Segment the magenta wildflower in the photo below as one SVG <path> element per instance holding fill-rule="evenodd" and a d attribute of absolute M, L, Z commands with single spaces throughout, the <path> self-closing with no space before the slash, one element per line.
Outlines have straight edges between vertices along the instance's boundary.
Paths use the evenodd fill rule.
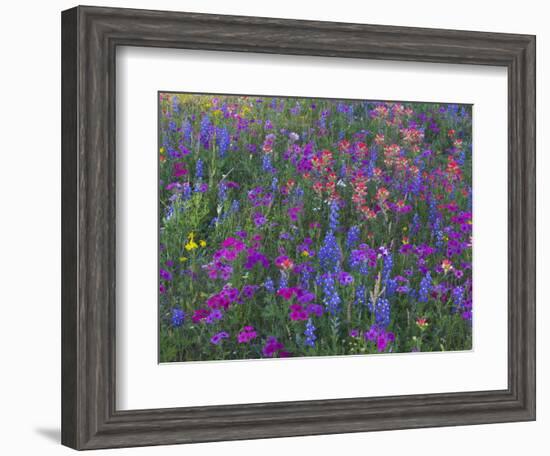
<path fill-rule="evenodd" d="M 364 337 L 366 341 L 375 342 L 378 353 L 385 351 L 389 344 L 395 341 L 395 335 L 391 332 L 386 331 L 382 326 L 372 325 L 366 333 L 365 331 Z"/>
<path fill-rule="evenodd" d="M 198 309 L 194 311 L 192 318 L 192 322 L 195 323 L 199 323 L 203 321 L 209 316 L 211 312 L 210 309 Z"/>
<path fill-rule="evenodd" d="M 269 336 L 266 341 L 266 343 L 263 348 L 262 352 L 265 357 L 271 357 L 275 356 L 278 352 L 284 349 L 284 345 L 280 342 L 278 341 L 276 337 L 272 336 Z"/>
<path fill-rule="evenodd" d="M 257 333 L 252 326 L 245 326 L 241 332 L 240 331 L 237 337 L 238 343 L 247 343 L 256 338 L 257 337 Z"/>
<path fill-rule="evenodd" d="M 296 303 L 289 306 L 290 312 L 289 316 L 292 321 L 303 321 L 308 319 L 308 314 L 302 305 Z"/>
<path fill-rule="evenodd" d="M 298 216 L 302 209 L 301 207 L 293 207 L 288 209 L 288 214 L 290 218 L 292 221 L 296 221 L 298 220 Z"/>
<path fill-rule="evenodd" d="M 295 296 L 297 291 L 297 288 L 293 287 L 287 288 L 289 287 L 285 288 L 282 288 L 277 291 L 277 295 L 281 296 L 285 299 L 288 300 Z"/>
<path fill-rule="evenodd" d="M 269 267 L 269 261 L 267 257 L 263 254 L 253 249 L 249 249 L 246 261 L 244 264 L 244 269 L 252 269 L 259 262 L 263 268 L 266 269 Z"/>
<path fill-rule="evenodd" d="M 184 163 L 179 162 L 175 162 L 173 168 L 173 176 L 177 178 L 188 174 L 188 170 L 185 167 Z"/>

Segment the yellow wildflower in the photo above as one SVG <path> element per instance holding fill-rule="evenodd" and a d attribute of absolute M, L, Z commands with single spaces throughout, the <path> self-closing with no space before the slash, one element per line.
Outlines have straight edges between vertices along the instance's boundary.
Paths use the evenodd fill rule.
<path fill-rule="evenodd" d="M 303 250 L 301 253 L 301 255 L 305 257 L 309 257 L 310 255 L 310 254 L 307 250 Z"/>
<path fill-rule="evenodd" d="M 186 244 L 185 245 L 185 249 L 188 251 L 194 250 L 194 249 L 198 248 L 198 244 L 192 240 L 191 240 Z"/>
<path fill-rule="evenodd" d="M 179 258 L 179 261 L 183 263 L 183 261 L 184 263 L 187 259 L 188 258 L 183 256 Z"/>
<path fill-rule="evenodd" d="M 200 240 L 199 243 L 201 247 L 205 247 L 206 245 L 206 241 L 204 240 Z"/>

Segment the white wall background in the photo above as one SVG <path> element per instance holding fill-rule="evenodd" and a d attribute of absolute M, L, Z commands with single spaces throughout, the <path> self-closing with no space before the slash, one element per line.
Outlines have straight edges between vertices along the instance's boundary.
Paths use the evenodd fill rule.
<path fill-rule="evenodd" d="M 3 5 L 0 23 L 0 39 L 3 61 L 0 70 L 0 198 L 3 214 L 0 224 L 0 350 L 2 357 L 2 374 L 0 378 L 0 452 L 4 454 L 63 455 L 72 451 L 59 445 L 60 393 L 60 11 L 76 4 L 69 1 L 55 0 L 48 2 L 28 1 Z M 333 2 L 279 0 L 275 2 L 235 0 L 170 1 L 166 0 L 114 1 L 98 0 L 98 5 L 367 23 L 537 34 L 538 246 L 538 422 L 281 439 L 103 451 L 95 454 L 172 454 L 205 455 L 222 451 L 226 456 L 261 454 L 318 454 L 355 453 L 359 454 L 460 455 L 489 450 L 496 455 L 547 454 L 550 444 L 550 396 L 547 389 L 550 364 L 550 313 L 545 307 L 544 279 L 550 272 L 545 260 L 550 258 L 549 246 L 543 242 L 542 232 L 549 227 L 550 184 L 542 183 L 550 171 L 550 161 L 543 152 L 550 144 L 547 119 L 550 112 L 550 92 L 543 83 L 549 79 L 550 33 L 545 2 L 535 0 L 487 2 L 463 0 L 448 4 L 433 0 L 377 2 L 359 2 L 355 0 L 340 0 Z"/>

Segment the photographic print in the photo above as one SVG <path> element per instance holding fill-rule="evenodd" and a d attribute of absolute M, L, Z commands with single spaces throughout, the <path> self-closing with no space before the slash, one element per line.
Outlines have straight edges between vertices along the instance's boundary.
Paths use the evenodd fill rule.
<path fill-rule="evenodd" d="M 174 362 L 471 350 L 472 346 L 472 106 L 463 104 L 228 95 L 158 92 L 159 211 L 159 362 Z"/>

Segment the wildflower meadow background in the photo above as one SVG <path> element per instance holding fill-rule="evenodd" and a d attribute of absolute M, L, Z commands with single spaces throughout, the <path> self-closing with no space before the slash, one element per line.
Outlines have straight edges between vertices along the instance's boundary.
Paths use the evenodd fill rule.
<path fill-rule="evenodd" d="M 159 272 L 160 362 L 340 355 L 394 352 L 469 350 L 472 345 L 472 111 L 469 105 L 159 93 Z"/>

